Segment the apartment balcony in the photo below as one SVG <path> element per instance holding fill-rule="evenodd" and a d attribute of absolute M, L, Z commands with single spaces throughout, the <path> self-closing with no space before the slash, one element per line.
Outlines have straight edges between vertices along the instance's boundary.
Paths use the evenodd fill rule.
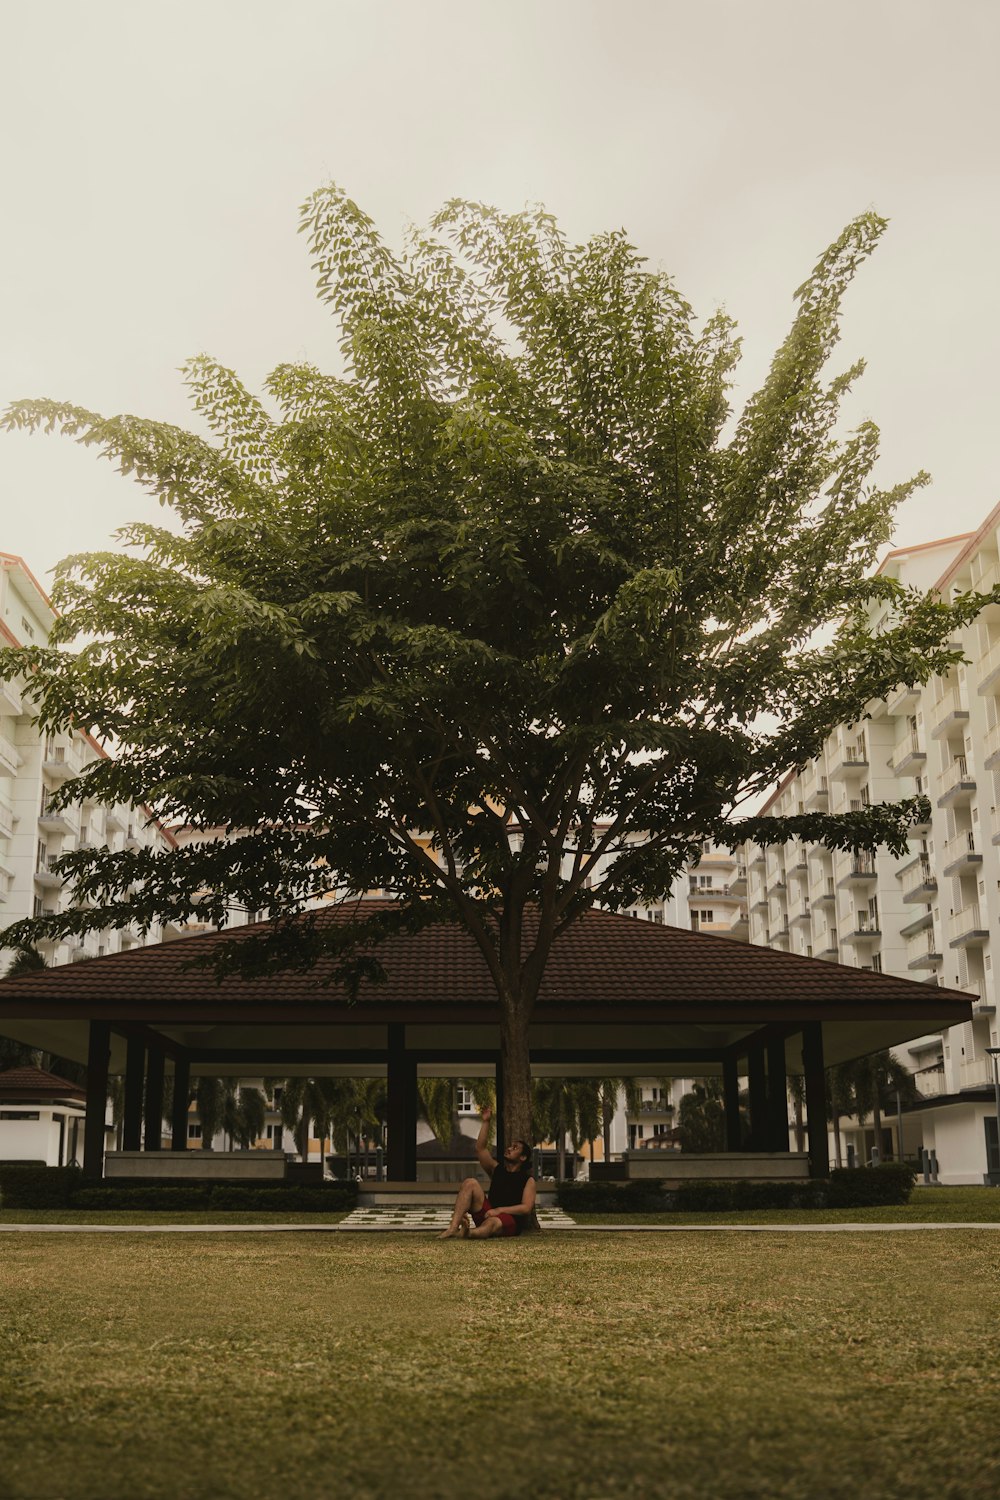
<path fill-rule="evenodd" d="M 914 1075 L 918 1094 L 922 1098 L 928 1098 L 937 1097 L 946 1093 L 946 1089 L 943 1063 L 938 1066 L 920 1070 Z"/>
<path fill-rule="evenodd" d="M 852 926 L 850 930 L 843 935 L 843 940 L 855 944 L 866 943 L 879 940 L 882 935 L 878 920 L 865 910 L 854 914 Z"/>
<path fill-rule="evenodd" d="M 831 778 L 844 779 L 856 779 L 866 775 L 869 765 L 867 742 L 864 734 L 855 738 L 843 740 L 833 754 L 830 772 Z"/>
<path fill-rule="evenodd" d="M 0 836 L 9 838 L 13 835 L 15 820 L 12 811 L 3 804 L 0 804 Z"/>
<path fill-rule="evenodd" d="M 839 961 L 839 943 L 836 929 L 828 929 L 825 935 L 819 939 L 821 945 L 818 949 L 815 956 L 822 960 L 829 961 Z"/>
<path fill-rule="evenodd" d="M 126 828 L 125 847 L 133 851 L 137 851 L 143 847 L 134 824 L 128 824 Z"/>
<path fill-rule="evenodd" d="M 917 902 L 930 903 L 937 894 L 938 884 L 930 862 L 929 855 L 922 853 L 896 873 L 902 885 L 902 901 L 907 902 Z"/>
<path fill-rule="evenodd" d="M 943 851 L 944 862 L 943 875 L 948 876 L 957 875 L 964 871 L 975 869 L 982 865 L 982 854 L 975 849 L 975 833 L 970 829 L 957 834 L 945 843 Z"/>
<path fill-rule="evenodd" d="M 943 955 L 940 950 L 941 946 L 932 928 L 922 932 L 906 945 L 907 968 L 912 971 L 921 970 L 937 970 L 943 961 Z"/>
<path fill-rule="evenodd" d="M 123 808 L 108 806 L 105 811 L 105 821 L 107 833 L 125 832 L 128 825 L 127 814 Z"/>
<path fill-rule="evenodd" d="M 790 915 L 789 920 L 792 925 L 800 924 L 811 925 L 811 905 L 809 899 L 804 899 L 795 909 Z"/>
<path fill-rule="evenodd" d="M 923 910 L 916 919 L 907 924 L 900 929 L 900 935 L 905 939 L 909 939 L 933 926 L 933 913 L 929 910 Z"/>
<path fill-rule="evenodd" d="M 939 739 L 958 730 L 964 730 L 969 721 L 969 712 L 963 704 L 957 688 L 950 688 L 935 701 L 930 716 L 932 738 Z"/>
<path fill-rule="evenodd" d="M 920 702 L 921 690 L 919 686 L 901 685 L 888 694 L 886 701 L 887 713 L 893 717 L 901 717 L 913 714 Z"/>
<path fill-rule="evenodd" d="M 744 897 L 747 893 L 748 872 L 746 865 L 738 864 L 734 875 L 725 888 L 726 894 L 732 897 Z"/>
<path fill-rule="evenodd" d="M 982 657 L 977 665 L 978 684 L 977 689 L 978 694 L 984 696 L 989 695 L 996 696 L 1000 695 L 1000 641 L 996 641 L 986 655 Z"/>
<path fill-rule="evenodd" d="M 836 885 L 831 876 L 812 883 L 810 887 L 810 901 L 813 906 L 828 906 L 836 903 Z"/>
<path fill-rule="evenodd" d="M 839 889 L 847 889 L 858 886 L 866 887 L 876 885 L 878 878 L 874 857 L 867 855 L 856 855 L 852 857 L 849 870 L 837 883 Z"/>
<path fill-rule="evenodd" d="M 38 826 L 46 832 L 78 835 L 79 826 L 75 809 L 67 808 L 54 810 L 46 799 L 42 804 L 38 819 Z"/>
<path fill-rule="evenodd" d="M 79 766 L 72 756 L 68 747 L 62 746 L 48 746 L 45 750 L 42 762 L 42 769 L 51 781 L 62 782 L 79 773 Z"/>
<path fill-rule="evenodd" d="M 749 913 L 746 905 L 741 905 L 738 909 L 725 917 L 719 922 L 706 929 L 718 936 L 744 941 L 748 940 L 749 934 Z"/>
<path fill-rule="evenodd" d="M 39 861 L 34 872 L 34 879 L 37 885 L 45 889 L 60 889 L 63 884 L 63 878 L 51 869 L 51 861 L 47 858 Z"/>
<path fill-rule="evenodd" d="M 21 694 L 11 681 L 0 679 L 0 708 L 3 712 L 15 715 L 19 715 L 24 712 L 24 708 Z"/>
<path fill-rule="evenodd" d="M 958 1077 L 959 1089 L 979 1088 L 992 1085 L 994 1080 L 989 1059 L 985 1057 L 960 1062 L 957 1069 Z"/>
<path fill-rule="evenodd" d="M 893 756 L 888 765 L 893 775 L 899 777 L 911 777 L 922 774 L 927 760 L 927 753 L 921 748 L 917 735 L 910 733 L 895 746 Z"/>
<path fill-rule="evenodd" d="M 984 769 L 991 769 L 1000 763 L 1000 720 L 994 725 L 985 734 L 982 744 L 982 752 Z"/>
<path fill-rule="evenodd" d="M 769 895 L 780 896 L 784 896 L 787 888 L 784 872 L 777 870 L 768 875 L 765 889 Z"/>
<path fill-rule="evenodd" d="M 941 794 L 936 801 L 939 808 L 952 807 L 969 803 L 975 795 L 976 783 L 973 769 L 965 756 L 957 756 L 945 770 L 941 779 Z"/>
<path fill-rule="evenodd" d="M 0 734 L 0 777 L 15 777 L 21 765 L 21 758 L 13 742 L 5 735 Z"/>
<path fill-rule="evenodd" d="M 806 785 L 804 789 L 804 807 L 806 811 L 827 811 L 829 804 L 829 784 L 826 776 L 820 776 Z"/>
<path fill-rule="evenodd" d="M 949 921 L 949 944 L 951 948 L 984 946 L 989 941 L 989 931 L 977 901 L 953 914 Z"/>

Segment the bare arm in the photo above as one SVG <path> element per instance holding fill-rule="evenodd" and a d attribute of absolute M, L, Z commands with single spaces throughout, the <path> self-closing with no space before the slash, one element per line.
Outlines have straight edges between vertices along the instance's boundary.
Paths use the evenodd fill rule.
<path fill-rule="evenodd" d="M 491 1175 L 496 1170 L 498 1163 L 488 1150 L 489 1124 L 493 1111 L 487 1106 L 482 1110 L 482 1123 L 476 1143 L 476 1154 L 481 1166 L 486 1173 Z"/>

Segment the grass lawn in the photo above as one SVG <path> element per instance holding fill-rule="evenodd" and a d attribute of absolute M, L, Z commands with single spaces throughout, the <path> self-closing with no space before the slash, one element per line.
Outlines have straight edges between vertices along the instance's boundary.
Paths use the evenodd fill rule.
<path fill-rule="evenodd" d="M 226 1225 L 273 1223 L 280 1224 L 336 1224 L 347 1216 L 346 1212 L 324 1213 L 293 1212 L 273 1213 L 254 1211 L 188 1210 L 162 1212 L 134 1210 L 4 1209 L 0 1209 L 0 1224 L 98 1224 L 121 1225 L 205 1224 Z"/>
<path fill-rule="evenodd" d="M 809 1224 L 836 1223 L 957 1223 L 961 1222 L 1000 1223 L 1000 1190 L 976 1187 L 916 1187 L 909 1203 L 901 1206 L 826 1210 L 755 1210 L 736 1213 L 660 1214 L 584 1214 L 570 1210 L 577 1223 L 610 1224 L 620 1223 L 709 1224 L 733 1223 L 764 1224 L 800 1223 Z"/>
<path fill-rule="evenodd" d="M 14 1236 L 0 1242 L 0 1493 L 8 1500 L 217 1500 L 262 1496 L 286 1500 L 478 1495 L 556 1500 L 820 1497 L 824 1500 L 991 1500 L 1000 1490 L 1000 1396 L 995 1378 L 1000 1287 L 996 1237 L 983 1231 L 898 1236 L 566 1237 L 474 1244 L 401 1236 L 328 1237 Z"/>

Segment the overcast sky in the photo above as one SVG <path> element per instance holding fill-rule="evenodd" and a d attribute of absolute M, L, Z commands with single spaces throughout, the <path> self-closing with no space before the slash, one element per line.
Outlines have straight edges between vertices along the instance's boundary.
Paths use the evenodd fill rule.
<path fill-rule="evenodd" d="M 452 195 L 488 200 L 510 211 L 543 200 L 575 238 L 622 225 L 649 259 L 670 272 L 701 315 L 724 303 L 744 334 L 743 395 L 758 382 L 792 315 L 792 293 L 846 221 L 869 206 L 891 219 L 890 231 L 848 295 L 839 365 L 863 353 L 870 364 L 848 413 L 881 424 L 884 483 L 929 468 L 935 483 L 906 504 L 896 529 L 898 546 L 976 527 L 1000 496 L 996 475 L 997 345 L 1000 332 L 997 66 L 1000 8 L 993 0 L 616 0 L 365 0 L 287 0 L 171 0 L 166 6 L 111 0 L 1 0 L 6 73 L 1 99 L 5 225 L 0 247 L 0 400 L 49 395 L 111 414 L 123 410 L 191 425 L 177 366 L 201 350 L 234 367 L 254 388 L 275 363 L 297 357 L 335 364 L 334 325 L 315 299 L 296 207 L 311 190 L 332 177 L 366 208 L 392 243 Z M 21 554 L 41 577 L 64 553 L 110 546 L 114 527 L 157 511 L 136 487 L 67 439 L 0 435 L 0 550 Z"/>

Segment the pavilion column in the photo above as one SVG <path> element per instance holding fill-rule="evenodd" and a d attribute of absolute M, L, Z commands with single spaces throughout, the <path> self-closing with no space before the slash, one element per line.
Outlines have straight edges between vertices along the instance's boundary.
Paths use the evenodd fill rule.
<path fill-rule="evenodd" d="M 821 1022 L 809 1022 L 802 1028 L 802 1050 L 808 1135 L 808 1149 L 811 1178 L 823 1178 L 830 1174 L 827 1125 L 827 1101 L 822 1030 Z"/>
<path fill-rule="evenodd" d="M 789 1146 L 786 1063 L 784 1037 L 770 1037 L 767 1044 L 768 1131 L 768 1150 L 774 1152 L 788 1152 Z"/>
<path fill-rule="evenodd" d="M 741 1150 L 742 1142 L 739 1101 L 738 1059 L 735 1055 L 727 1054 L 723 1060 L 723 1083 L 726 1141 L 726 1151 L 737 1152 Z"/>
<path fill-rule="evenodd" d="M 768 1149 L 767 1088 L 765 1066 L 765 1053 L 762 1044 L 749 1047 L 747 1057 L 751 1132 L 750 1151 L 761 1152 Z"/>
<path fill-rule="evenodd" d="M 190 1086 L 190 1062 L 187 1053 L 178 1053 L 174 1060 L 174 1086 L 171 1125 L 171 1152 L 182 1152 L 187 1150 L 188 1109 Z"/>
<path fill-rule="evenodd" d="M 148 1054 L 144 1126 L 144 1150 L 149 1151 L 160 1151 L 162 1143 L 162 1126 L 165 1056 L 161 1047 L 151 1042 Z"/>
<path fill-rule="evenodd" d="M 87 1177 L 100 1180 L 103 1175 L 103 1169 L 108 1076 L 110 1049 L 110 1023 L 102 1021 L 90 1021 L 89 1026 L 84 1143 L 84 1172 Z"/>
<path fill-rule="evenodd" d="M 141 1137 L 145 1058 L 145 1044 L 141 1036 L 130 1035 L 127 1040 L 123 1111 L 122 1147 L 129 1152 L 141 1150 Z"/>
<path fill-rule="evenodd" d="M 387 1174 L 391 1181 L 416 1181 L 417 1063 L 406 1051 L 404 1024 L 393 1023 L 388 1026 L 387 1083 L 387 1118 L 388 1129 Z"/>
<path fill-rule="evenodd" d="M 495 1156 L 499 1161 L 502 1156 L 505 1146 L 504 1109 L 505 1098 L 503 1069 L 502 1058 L 498 1053 L 496 1061 L 495 1086 L 496 1097 L 495 1120 L 496 1135 L 495 1148 Z"/>

